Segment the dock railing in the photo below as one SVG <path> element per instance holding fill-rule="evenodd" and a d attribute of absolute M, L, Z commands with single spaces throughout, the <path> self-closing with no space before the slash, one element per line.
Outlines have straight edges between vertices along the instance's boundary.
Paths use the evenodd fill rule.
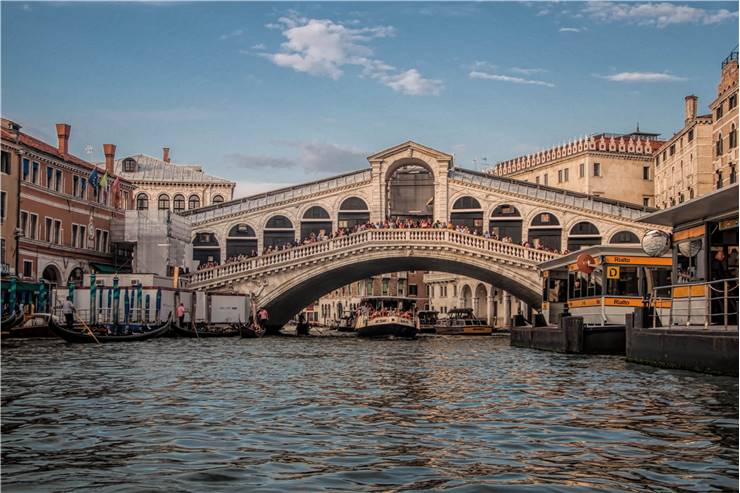
<path fill-rule="evenodd" d="M 706 282 L 686 283 L 655 287 L 651 293 L 652 323 L 653 329 L 664 325 L 658 323 L 658 318 L 667 316 L 669 328 L 678 325 L 689 327 L 694 326 L 702 326 L 707 329 L 711 327 L 733 328 L 737 331 L 738 309 L 738 278 L 732 278 Z M 664 303 L 666 299 L 671 300 L 667 308 Z"/>

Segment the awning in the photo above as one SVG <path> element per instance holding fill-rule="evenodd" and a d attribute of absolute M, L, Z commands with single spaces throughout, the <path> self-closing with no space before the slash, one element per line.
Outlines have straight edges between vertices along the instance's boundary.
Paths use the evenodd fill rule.
<path fill-rule="evenodd" d="M 118 269 L 114 265 L 97 263 L 93 262 L 90 262 L 90 267 L 95 270 L 96 273 L 105 274 L 114 274 L 118 272 Z"/>
<path fill-rule="evenodd" d="M 682 225 L 705 220 L 710 220 L 722 215 L 738 211 L 738 184 L 730 186 L 690 200 L 681 204 L 640 217 L 637 222 L 663 225 L 675 227 Z"/>

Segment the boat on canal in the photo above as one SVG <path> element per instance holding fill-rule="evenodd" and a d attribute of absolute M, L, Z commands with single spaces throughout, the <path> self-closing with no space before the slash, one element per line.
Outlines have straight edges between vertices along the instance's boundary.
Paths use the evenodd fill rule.
<path fill-rule="evenodd" d="M 8 333 L 15 327 L 23 323 L 25 318 L 23 313 L 19 311 L 15 311 L 0 321 L 0 327 L 3 333 Z"/>
<path fill-rule="evenodd" d="M 193 338 L 199 338 L 203 337 L 207 338 L 224 337 L 235 337 L 240 335 L 239 327 L 232 324 L 227 326 L 219 325 L 209 325 L 205 323 L 200 323 L 181 326 L 173 322 L 172 327 L 172 333 L 178 337 Z"/>
<path fill-rule="evenodd" d="M 241 338 L 258 338 L 263 337 L 266 333 L 266 329 L 257 325 L 253 323 L 248 324 L 244 323 L 238 323 L 231 326 L 237 328 L 239 334 Z"/>
<path fill-rule="evenodd" d="M 417 314 L 416 320 L 417 324 L 417 329 L 419 333 L 436 333 L 439 320 L 438 319 L 438 312 L 433 310 L 420 310 Z"/>
<path fill-rule="evenodd" d="M 355 326 L 358 336 L 375 338 L 380 337 L 414 338 L 418 332 L 414 320 L 415 298 L 380 296 L 378 297 L 366 297 L 361 299 L 358 317 L 356 317 Z"/>
<path fill-rule="evenodd" d="M 439 321 L 436 327 L 436 333 L 442 335 L 464 335 L 468 336 L 481 335 L 492 335 L 493 329 L 485 320 L 475 316 L 472 308 L 456 308 L 448 311 L 448 317 Z"/>
<path fill-rule="evenodd" d="M 172 322 L 170 313 L 166 321 L 156 325 L 144 324 L 93 324 L 89 325 L 81 324 L 76 324 L 72 330 L 61 324 L 52 316 L 49 320 L 49 328 L 58 336 L 68 342 L 75 343 L 89 343 L 132 342 L 146 340 L 164 336 L 170 331 Z"/>

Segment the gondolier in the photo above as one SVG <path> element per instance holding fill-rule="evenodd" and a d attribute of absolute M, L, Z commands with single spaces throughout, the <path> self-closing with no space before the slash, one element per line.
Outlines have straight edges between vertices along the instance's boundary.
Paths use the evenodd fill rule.
<path fill-rule="evenodd" d="M 74 327 L 74 313 L 77 311 L 73 304 L 69 295 L 62 304 L 62 313 L 64 317 L 68 330 L 72 330 Z"/>

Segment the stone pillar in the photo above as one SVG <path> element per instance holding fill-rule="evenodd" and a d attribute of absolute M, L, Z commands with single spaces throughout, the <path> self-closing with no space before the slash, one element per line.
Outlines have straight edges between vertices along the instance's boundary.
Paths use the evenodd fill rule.
<path fill-rule="evenodd" d="M 475 296 L 471 298 L 471 302 L 474 314 L 477 318 L 479 315 L 478 304 L 479 298 Z"/>
<path fill-rule="evenodd" d="M 511 327 L 511 294 L 507 291 L 503 291 L 503 316 L 504 318 L 503 323 L 503 327 Z"/>
<path fill-rule="evenodd" d="M 370 204 L 368 204 L 370 211 L 370 221 L 373 222 L 381 221 L 385 219 L 385 183 L 383 176 L 382 161 L 371 162 L 371 170 L 372 176 L 371 183 Z"/>
<path fill-rule="evenodd" d="M 487 324 L 490 326 L 494 326 L 496 322 L 494 318 L 494 296 L 489 294 L 486 299 L 487 303 Z"/>
<path fill-rule="evenodd" d="M 440 162 L 434 172 L 435 177 L 434 196 L 434 221 L 439 220 L 445 222 L 449 221 L 448 186 L 448 171 L 449 163 L 445 162 Z"/>

